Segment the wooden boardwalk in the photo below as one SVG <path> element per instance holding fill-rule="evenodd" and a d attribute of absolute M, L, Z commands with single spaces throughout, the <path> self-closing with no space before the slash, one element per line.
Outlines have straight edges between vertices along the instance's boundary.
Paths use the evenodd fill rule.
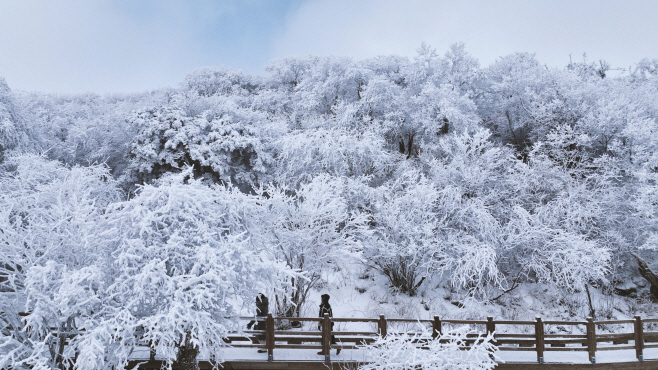
<path fill-rule="evenodd" d="M 645 330 L 656 325 L 658 319 L 641 319 L 638 315 L 632 320 L 608 320 L 598 321 L 588 318 L 584 321 L 561 321 L 536 319 L 535 321 L 495 320 L 490 316 L 485 320 L 443 320 L 435 316 L 433 320 L 387 319 L 382 315 L 378 318 L 298 318 L 274 317 L 270 314 L 265 318 L 267 331 L 244 331 L 248 335 L 258 335 L 265 339 L 265 343 L 256 343 L 244 335 L 226 338 L 233 347 L 255 347 L 267 350 L 269 361 L 276 361 L 275 349 L 319 349 L 326 353 L 325 362 L 331 362 L 330 349 L 358 349 L 359 345 L 373 343 L 379 335 L 386 336 L 391 325 L 403 323 L 426 325 L 434 338 L 438 337 L 445 329 L 461 325 L 470 325 L 476 331 L 468 335 L 465 345 L 467 348 L 481 337 L 494 332 L 494 343 L 500 351 L 535 351 L 537 363 L 543 363 L 547 353 L 552 351 L 587 352 L 587 359 L 595 365 L 597 352 L 608 351 L 631 350 L 635 351 L 635 359 L 641 363 L 644 359 L 644 349 L 658 348 L 658 331 Z M 277 324 L 284 320 L 304 322 L 305 321 L 318 322 L 321 331 L 286 330 L 276 330 Z M 342 323 L 359 324 L 369 324 L 376 330 L 343 330 L 331 331 L 331 322 L 338 324 Z M 603 328 L 617 326 L 617 333 L 602 333 L 596 328 Z M 330 344 L 332 334 L 336 339 L 338 344 Z"/>
<path fill-rule="evenodd" d="M 493 343 L 499 350 L 498 357 L 503 360 L 496 369 L 653 369 L 658 370 L 658 319 L 643 319 L 638 316 L 631 320 L 606 320 L 598 321 L 588 318 L 584 321 L 560 321 L 537 318 L 533 321 L 505 320 L 494 320 L 491 316 L 484 320 L 460 320 L 442 319 L 436 316 L 431 320 L 399 319 L 389 319 L 381 315 L 377 318 L 308 318 L 274 317 L 270 314 L 265 317 L 239 317 L 240 320 L 264 320 L 266 330 L 246 330 L 234 333 L 225 338 L 227 356 L 223 356 L 222 367 L 226 369 L 299 370 L 356 369 L 360 363 L 370 361 L 361 345 L 374 343 L 380 336 L 395 335 L 399 333 L 415 334 L 419 342 L 435 339 L 443 333 L 460 326 L 468 325 L 472 329 L 460 345 L 465 350 L 488 334 L 493 334 Z M 145 346 L 138 349 L 128 368 L 160 369 L 162 364 L 155 352 Z M 300 325 L 307 322 L 307 327 L 316 330 L 292 329 L 289 325 L 295 322 Z M 213 368 L 209 362 L 200 361 L 201 369 Z M 339 349 L 343 351 L 340 356 L 331 357 Z M 336 339 L 336 344 L 331 343 L 332 336 Z M 315 355 L 318 350 L 326 355 Z M 648 349 L 649 358 L 644 357 Z M 257 349 L 266 352 L 258 354 Z"/>
<path fill-rule="evenodd" d="M 435 317 L 431 320 L 387 319 L 383 315 L 377 318 L 304 318 L 274 317 L 270 315 L 257 319 L 266 321 L 266 330 L 248 330 L 229 336 L 226 340 L 233 353 L 240 353 L 242 357 L 236 358 L 226 357 L 221 366 L 226 369 L 298 370 L 357 369 L 360 356 L 346 356 L 345 352 L 358 353 L 361 345 L 373 343 L 380 335 L 385 336 L 402 332 L 419 334 L 418 325 L 426 326 L 427 337 L 419 337 L 419 341 L 434 339 L 443 332 L 459 326 L 469 325 L 473 331 L 466 338 L 462 347 L 466 349 L 486 335 L 492 333 L 501 358 L 507 352 L 507 362 L 498 364 L 497 369 L 654 369 L 658 370 L 658 331 L 650 330 L 658 325 L 658 319 L 642 319 L 637 316 L 632 320 L 618 320 L 596 321 L 590 318 L 583 321 L 557 321 L 538 318 L 534 321 L 498 320 L 489 317 L 485 320 L 445 320 Z M 285 321 L 311 322 L 310 326 L 321 330 L 280 329 Z M 140 369 L 159 369 L 161 364 L 152 353 L 150 360 L 141 364 Z M 651 359 L 643 359 L 647 348 L 652 352 Z M 331 358 L 338 348 L 344 351 L 341 356 Z M 209 362 L 200 363 L 201 369 L 212 368 Z M 265 350 L 267 354 L 256 355 L 255 349 Z M 307 353 L 306 358 L 294 358 L 299 353 Z M 614 329 L 615 334 L 605 333 L 603 329 Z M 335 336 L 337 344 L 331 344 L 330 336 Z M 314 355 L 320 349 L 327 355 Z M 338 329 L 332 331 L 332 321 Z M 247 321 L 255 317 L 241 317 Z M 605 362 L 600 364 L 597 355 Z M 625 356 L 615 358 L 619 353 Z"/>

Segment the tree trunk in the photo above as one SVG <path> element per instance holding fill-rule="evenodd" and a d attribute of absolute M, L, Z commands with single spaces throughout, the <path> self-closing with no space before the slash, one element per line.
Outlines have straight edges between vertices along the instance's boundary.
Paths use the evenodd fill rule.
<path fill-rule="evenodd" d="M 408 159 L 412 156 L 413 152 L 413 141 L 415 136 L 415 132 L 414 134 L 409 134 L 409 138 L 407 148 L 407 159 Z"/>
<path fill-rule="evenodd" d="M 597 317 L 596 316 L 595 310 L 593 306 L 592 300 L 589 288 L 589 284 L 586 283 L 585 286 L 586 291 L 587 295 L 590 312 L 589 316 L 593 318 Z"/>
<path fill-rule="evenodd" d="M 186 339 L 184 344 L 179 347 L 179 351 L 177 357 L 178 370 L 199 370 L 197 358 L 198 353 L 199 349 L 190 343 L 189 336 Z"/>
<path fill-rule="evenodd" d="M 639 269 L 640 274 L 652 285 L 650 291 L 654 297 L 654 298 L 658 299 L 658 278 L 649 268 L 646 262 L 640 257 L 636 254 L 631 252 L 631 255 L 638 261 Z"/>
<path fill-rule="evenodd" d="M 65 370 L 69 367 L 65 358 L 64 353 L 66 341 L 69 334 L 73 329 L 74 325 L 74 317 L 69 317 L 66 323 L 62 323 L 58 335 L 58 343 L 57 356 L 55 360 L 57 367 L 61 370 Z"/>
<path fill-rule="evenodd" d="M 441 134 L 444 135 L 448 134 L 449 130 L 449 121 L 448 119 L 444 117 L 443 120 L 444 124 L 442 128 L 441 129 Z"/>

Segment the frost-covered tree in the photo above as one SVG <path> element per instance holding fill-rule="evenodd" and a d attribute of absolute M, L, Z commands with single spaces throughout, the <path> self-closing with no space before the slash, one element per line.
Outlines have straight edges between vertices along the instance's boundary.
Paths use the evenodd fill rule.
<path fill-rule="evenodd" d="M 482 92 L 476 100 L 485 126 L 489 128 L 496 137 L 500 137 L 503 142 L 511 144 L 518 150 L 523 151 L 534 142 L 543 139 L 548 130 L 560 124 L 573 126 L 583 114 L 581 107 L 585 90 L 573 87 L 584 84 L 575 73 L 554 69 L 549 69 L 539 63 L 534 54 L 516 53 L 501 58 L 486 69 L 482 83 Z"/>
<path fill-rule="evenodd" d="M 243 301 L 250 304 L 259 292 L 270 293 L 284 279 L 285 267 L 269 256 L 264 249 L 251 242 L 243 220 L 247 208 L 242 202 L 250 202 L 248 197 L 233 189 L 206 186 L 196 181 L 185 184 L 183 179 L 190 174 L 183 173 L 172 177 L 165 177 L 158 186 L 145 185 L 132 200 L 112 205 L 108 211 L 106 236 L 113 247 L 106 259 L 106 288 L 103 294 L 103 306 L 93 327 L 89 327 L 73 344 L 79 352 L 77 363 L 80 369 L 93 369 L 108 365 L 125 366 L 136 346 L 145 342 L 164 358 L 170 368 L 175 360 L 181 369 L 196 369 L 199 354 L 211 354 L 212 361 L 221 362 L 221 358 L 215 357 L 225 345 L 224 340 L 230 330 L 238 329 L 236 316 Z"/>
<path fill-rule="evenodd" d="M 610 250 L 595 240 L 588 239 L 585 235 L 561 227 L 554 222 L 558 220 L 546 220 L 545 209 L 536 210 L 537 214 L 531 214 L 519 208 L 517 212 L 517 218 L 513 223 L 516 235 L 509 241 L 511 246 L 517 246 L 520 254 L 516 257 L 528 271 L 534 273 L 540 281 L 552 284 L 559 287 L 565 288 L 570 292 L 581 290 L 592 281 L 605 281 L 611 258 Z"/>
<path fill-rule="evenodd" d="M 444 220 L 437 210 L 439 192 L 426 178 L 417 174 L 405 174 L 405 176 L 394 183 L 379 189 L 380 194 L 374 206 L 370 222 L 373 227 L 373 235 L 364 245 L 364 256 L 368 264 L 380 271 L 387 277 L 392 286 L 407 294 L 414 296 L 418 288 L 433 270 L 432 260 L 443 246 L 437 232 Z"/>
<path fill-rule="evenodd" d="M 504 253 L 505 225 L 509 219 L 508 211 L 514 203 L 513 177 L 515 160 L 512 152 L 508 149 L 497 147 L 488 140 L 489 134 L 485 129 L 472 134 L 450 134 L 443 137 L 439 143 L 421 155 L 417 165 L 400 166 L 395 179 L 377 188 L 378 198 L 370 208 L 374 236 L 365 247 L 366 257 L 370 264 L 382 271 L 396 288 L 413 295 L 425 278 L 443 274 L 453 285 L 469 289 L 483 289 L 487 284 L 500 285 L 502 278 L 497 262 Z"/>
<path fill-rule="evenodd" d="M 476 107 L 471 98 L 473 94 L 472 90 L 478 64 L 464 51 L 463 46 L 453 45 L 444 58 L 440 58 L 431 48 L 425 45 L 418 50 L 418 55 L 414 62 L 403 59 L 382 58 L 366 61 L 366 66 L 379 72 L 368 80 L 361 95 L 363 99 L 361 110 L 366 117 L 381 124 L 392 149 L 398 150 L 409 158 L 418 154 L 423 145 L 436 142 L 440 136 L 453 131 L 474 130 L 479 120 L 476 114 Z"/>
<path fill-rule="evenodd" d="M 457 330 L 446 332 L 433 338 L 426 328 L 421 327 L 421 334 L 390 333 L 384 338 L 380 338 L 372 344 L 363 346 L 369 359 L 367 363 L 359 366 L 359 370 L 395 370 L 432 369 L 485 370 L 493 369 L 498 365 L 494 359 L 497 349 L 493 344 L 493 333 L 484 337 L 478 336 L 468 349 L 464 349 L 468 334 L 472 334 L 467 326 Z"/>
<path fill-rule="evenodd" d="M 166 99 L 166 90 L 152 93 L 140 94 L 119 94 L 102 96 L 94 94 L 66 95 L 35 93 L 24 93 L 16 94 L 16 106 L 24 121 L 30 123 L 30 133 L 32 137 L 30 150 L 43 154 L 51 159 L 60 161 L 72 166 L 76 165 L 85 166 L 103 163 L 109 167 L 113 175 L 117 178 L 123 174 L 129 162 L 126 154 L 135 131 L 125 122 L 131 111 L 145 105 L 157 104 Z"/>
<path fill-rule="evenodd" d="M 394 164 L 391 154 L 385 150 L 385 142 L 381 135 L 371 131 L 358 132 L 345 129 L 328 129 L 321 127 L 302 131 L 295 131 L 281 137 L 275 144 L 277 148 L 275 178 L 278 183 L 296 187 L 301 182 L 305 182 L 314 176 L 323 175 L 354 178 L 367 177 L 373 179 L 385 178 L 390 172 Z"/>
<path fill-rule="evenodd" d="M 215 95 L 234 96 L 246 96 L 258 90 L 260 82 L 256 76 L 244 75 L 241 71 L 207 67 L 198 69 L 187 75 L 181 85 L 182 90 L 191 91 L 201 96 L 208 97 Z"/>
<path fill-rule="evenodd" d="M 98 263 L 82 267 L 70 267 L 65 264 L 49 260 L 42 266 L 33 266 L 28 270 L 26 282 L 27 308 L 29 314 L 25 319 L 24 332 L 16 336 L 20 340 L 28 339 L 11 357 L 7 363 L 13 366 L 27 365 L 37 369 L 67 369 L 73 365 L 82 368 L 78 362 L 78 342 L 83 339 L 81 335 L 83 330 L 94 329 L 99 312 L 103 310 L 101 299 L 104 287 L 101 270 Z M 33 346 L 31 354 L 25 350 Z M 26 359 L 19 355 L 29 354 Z"/>
<path fill-rule="evenodd" d="M 4 165 L 6 172 L 0 172 L 0 292 L 4 292 L 0 301 L 0 324 L 3 328 L 3 336 L 0 343 L 0 367 L 31 367 L 39 369 L 62 368 L 65 364 L 64 344 L 69 334 L 90 317 L 90 312 L 97 308 L 95 295 L 99 280 L 97 261 L 103 255 L 105 243 L 101 227 L 104 210 L 107 205 L 119 199 L 119 192 L 106 166 L 68 168 L 33 154 L 8 158 Z M 19 312 L 29 312 L 26 318 L 19 317 Z M 6 327 L 12 327 L 12 331 L 4 331 Z"/>
<path fill-rule="evenodd" d="M 507 232 L 506 243 L 511 252 L 507 260 L 508 268 L 534 276 L 536 280 L 564 288 L 569 292 L 585 289 L 592 284 L 606 283 L 613 253 L 628 248 L 624 240 L 628 223 L 628 211 L 624 205 L 625 194 L 618 191 L 618 173 L 609 167 L 606 159 L 592 160 L 579 143 L 588 143 L 587 138 L 580 138 L 567 126 L 548 134 L 549 142 L 536 144 L 528 157 L 528 162 L 517 166 L 521 176 L 528 179 L 518 193 L 520 201 L 510 211 L 510 220 L 506 226 Z"/>
<path fill-rule="evenodd" d="M 277 302 L 279 314 L 289 317 L 298 317 L 310 291 L 318 282 L 323 271 L 349 263 L 350 258 L 355 258 L 360 249 L 359 236 L 366 232 L 365 217 L 359 214 L 350 213 L 343 194 L 344 181 L 326 176 L 319 176 L 302 185 L 292 195 L 283 188 L 269 187 L 261 189 L 263 216 L 263 229 L 261 233 L 268 238 L 269 250 L 272 258 L 286 263 L 289 268 L 300 272 L 301 276 L 291 277 L 289 288 L 289 294 L 280 296 Z"/>
<path fill-rule="evenodd" d="M 131 160 L 131 169 L 138 180 L 149 182 L 167 173 L 180 172 L 186 166 L 192 166 L 195 177 L 202 177 L 214 182 L 232 183 L 247 187 L 266 176 L 266 167 L 271 161 L 260 134 L 273 133 L 263 127 L 265 120 L 263 115 L 250 109 L 241 107 L 229 99 L 225 98 L 215 102 L 214 108 L 196 116 L 190 116 L 181 108 L 170 106 L 144 110 L 134 113 L 129 119 L 137 134 L 132 140 L 130 152 Z"/>
<path fill-rule="evenodd" d="M 441 191 L 437 211 L 444 220 L 438 231 L 442 239 L 442 248 L 433 263 L 438 264 L 448 275 L 453 285 L 481 292 L 488 286 L 500 286 L 503 278 L 497 262 L 504 252 L 505 242 L 504 226 L 508 220 L 508 211 L 516 199 L 514 168 L 516 161 L 513 154 L 509 149 L 496 146 L 489 140 L 491 134 L 486 130 L 479 130 L 472 134 L 467 133 L 450 135 L 442 140 L 437 148 L 438 158 L 430 161 L 429 173 L 435 187 Z"/>
<path fill-rule="evenodd" d="M 28 135 L 22 120 L 19 116 L 18 109 L 16 108 L 15 99 L 4 78 L 0 78 L 0 163 L 3 162 L 6 152 L 13 149 L 25 149 L 29 146 L 28 139 Z"/>
<path fill-rule="evenodd" d="M 105 206 L 119 199 L 119 192 L 106 167 L 100 166 L 67 168 L 54 161 L 49 161 L 37 155 L 25 155 L 9 158 L 4 165 L 6 171 L 0 175 L 0 201 L 2 205 L 0 213 L 0 244 L 3 267 L 0 271 L 3 277 L 2 290 L 19 290 L 24 288 L 25 274 L 30 266 L 43 265 L 50 260 L 65 264 L 72 267 L 89 265 L 97 256 L 96 244 L 98 240 L 96 225 L 101 221 Z"/>
<path fill-rule="evenodd" d="M 310 56 L 302 58 L 294 57 L 274 60 L 265 68 L 269 72 L 270 92 L 257 100 L 261 103 L 269 102 L 269 111 L 278 112 L 286 116 L 292 129 L 298 128 L 302 121 L 314 117 L 335 115 L 343 107 L 361 99 L 361 93 L 369 77 L 369 72 L 347 58 L 323 57 Z M 276 93 L 277 101 L 271 101 L 272 93 Z"/>

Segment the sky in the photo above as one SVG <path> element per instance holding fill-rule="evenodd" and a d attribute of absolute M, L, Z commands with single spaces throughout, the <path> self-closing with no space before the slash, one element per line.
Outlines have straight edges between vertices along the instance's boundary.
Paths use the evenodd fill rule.
<path fill-rule="evenodd" d="M 415 0 L 278 0 L 264 1 L 88 0 L 0 0 L 0 74 L 13 90 L 65 93 L 86 93 L 137 92 L 178 85 L 188 73 L 200 67 L 211 66 L 239 69 L 246 73 L 265 74 L 265 68 L 270 60 L 289 56 L 330 55 L 359 59 L 392 54 L 413 57 L 421 43 L 425 42 L 442 54 L 455 42 L 465 42 L 467 51 L 486 66 L 502 56 L 516 52 L 535 52 L 538 60 L 551 67 L 565 67 L 570 57 L 581 62 L 586 52 L 588 61 L 606 60 L 612 67 L 627 69 L 644 58 L 658 58 L 658 1 L 554 0 L 425 1 Z"/>

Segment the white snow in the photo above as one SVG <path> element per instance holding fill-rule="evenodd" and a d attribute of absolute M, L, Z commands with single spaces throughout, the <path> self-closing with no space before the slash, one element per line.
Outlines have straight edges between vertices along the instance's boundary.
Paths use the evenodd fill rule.
<path fill-rule="evenodd" d="M 324 361 L 324 356 L 317 354 L 318 350 L 304 349 L 275 349 L 273 356 L 274 361 Z M 267 353 L 258 353 L 256 348 L 227 348 L 220 352 L 224 361 L 267 361 Z M 551 351 L 545 352 L 544 363 L 590 363 L 587 352 L 561 351 Z M 633 350 L 596 351 L 596 363 L 602 363 L 631 362 L 638 361 Z M 537 356 L 535 351 L 498 351 L 497 356 L 497 362 L 514 363 L 537 363 Z M 331 354 L 331 360 L 338 362 L 364 362 L 369 360 L 366 351 L 361 349 L 349 350 L 342 350 L 340 354 L 336 356 L 336 351 L 332 349 Z M 134 351 L 133 359 L 149 360 L 149 348 L 143 347 Z M 644 360 L 658 360 L 658 348 L 644 349 Z M 200 359 L 201 361 L 209 359 L 205 357 Z M 156 355 L 156 360 L 162 359 Z"/>

